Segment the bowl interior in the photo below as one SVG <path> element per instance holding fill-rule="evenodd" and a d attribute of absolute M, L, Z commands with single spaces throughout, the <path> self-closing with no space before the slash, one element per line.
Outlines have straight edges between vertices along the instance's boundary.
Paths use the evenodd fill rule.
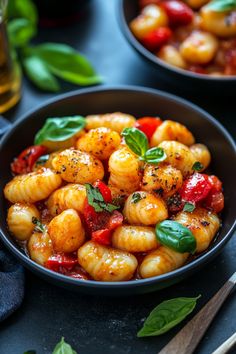
<path fill-rule="evenodd" d="M 205 112 L 193 105 L 189 104 L 184 100 L 175 97 L 158 91 L 142 88 L 132 88 L 98 89 L 100 88 L 80 91 L 65 95 L 31 112 L 21 119 L 3 139 L 0 148 L 0 163 L 1 169 L 0 188 L 2 190 L 11 177 L 10 168 L 10 164 L 13 158 L 19 154 L 25 147 L 32 145 L 34 136 L 43 124 L 46 118 L 51 117 L 80 114 L 82 115 L 112 112 L 119 111 L 132 114 L 137 118 L 145 115 L 155 116 L 159 116 L 164 119 L 172 119 L 184 124 L 192 131 L 196 138 L 196 141 L 207 145 L 211 151 L 212 157 L 211 170 L 223 181 L 225 198 L 225 208 L 222 217 L 223 220 L 222 227 L 216 240 L 211 246 L 207 253 L 199 257 L 190 264 L 185 266 L 178 270 L 160 277 L 152 278 L 148 280 L 141 280 L 140 283 L 144 282 L 159 282 L 166 278 L 173 277 L 180 272 L 184 272 L 185 268 L 197 266 L 199 262 L 210 254 L 211 250 L 214 251 L 220 243 L 224 243 L 226 238 L 229 238 L 229 233 L 232 229 L 235 219 L 235 207 L 236 191 L 235 187 L 236 173 L 236 156 L 234 143 L 222 126 Z M 0 225 L 2 233 L 11 245 L 14 245 L 15 254 L 24 253 L 16 244 L 8 232 L 6 223 L 7 203 L 1 193 L 0 202 Z M 130 287 L 135 281 L 123 283 L 123 287 Z M 33 261 L 27 260 L 33 265 Z"/>

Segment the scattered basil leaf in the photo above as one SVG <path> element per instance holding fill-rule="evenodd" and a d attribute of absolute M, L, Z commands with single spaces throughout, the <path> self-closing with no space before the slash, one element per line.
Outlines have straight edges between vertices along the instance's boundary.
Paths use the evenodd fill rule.
<path fill-rule="evenodd" d="M 182 297 L 176 298 L 169 300 L 163 302 L 156 307 L 154 309 L 147 318 L 141 330 L 137 334 L 138 337 L 156 336 L 165 333 L 185 319 L 187 315 L 188 315 L 194 310 L 197 300 L 201 297 L 200 296 L 193 298 Z"/>
<path fill-rule="evenodd" d="M 208 9 L 217 12 L 224 12 L 236 9 L 236 0 L 214 0 L 212 1 L 203 7 L 206 9 Z"/>
<path fill-rule="evenodd" d="M 44 165 L 49 159 L 49 154 L 45 155 L 43 155 L 39 157 L 35 163 L 36 166 Z"/>
<path fill-rule="evenodd" d="M 27 45 L 30 40 L 36 35 L 36 26 L 26 18 L 18 18 L 10 21 L 7 28 L 10 42 L 14 47 L 21 47 Z"/>
<path fill-rule="evenodd" d="M 52 353 L 53 354 L 77 354 L 77 352 L 76 351 L 72 349 L 71 345 L 70 345 L 64 341 L 64 337 L 62 337 L 60 342 L 56 345 Z"/>
<path fill-rule="evenodd" d="M 205 167 L 198 161 L 197 161 L 193 164 L 192 169 L 192 170 L 196 171 L 200 171 Z"/>
<path fill-rule="evenodd" d="M 148 148 L 148 140 L 146 136 L 143 132 L 136 128 L 125 128 L 122 132 L 121 136 L 122 134 L 123 138 L 124 136 L 125 142 L 130 149 L 132 151 L 137 155 L 143 158 Z"/>
<path fill-rule="evenodd" d="M 156 225 L 155 231 L 158 240 L 162 244 L 176 251 L 176 252 L 183 253 L 188 252 L 193 254 L 196 250 L 196 240 L 194 236 L 190 230 L 186 227 L 175 221 L 171 220 L 164 220 Z"/>
<path fill-rule="evenodd" d="M 46 231 L 46 225 L 45 225 L 39 221 L 36 217 L 32 217 L 32 222 L 35 226 L 34 231 L 43 233 L 44 232 Z"/>
<path fill-rule="evenodd" d="M 41 59 L 37 57 L 33 56 L 29 57 L 25 57 L 23 60 L 23 66 L 28 77 L 37 87 L 43 90 L 48 91 L 56 92 L 60 90 L 60 88 L 59 84 L 57 80 L 50 72 L 47 67 Z"/>
<path fill-rule="evenodd" d="M 131 200 L 131 202 L 135 204 L 139 202 L 141 200 L 146 198 L 146 195 L 142 195 L 142 193 L 141 193 L 135 192 L 137 193 L 133 193 Z"/>
<path fill-rule="evenodd" d="M 29 48 L 25 51 L 26 54 L 36 56 L 42 60 L 47 66 L 51 73 L 67 81 L 75 84 L 84 85 L 96 84 L 101 82 L 101 78 L 96 74 L 91 64 L 88 59 L 83 56 L 71 47 L 67 45 L 54 43 L 45 43 L 40 45 Z"/>
<path fill-rule="evenodd" d="M 63 141 L 71 137 L 84 128 L 85 124 L 85 119 L 81 116 L 72 116 L 70 117 L 52 118 L 48 118 L 45 123 L 43 127 L 39 130 L 35 137 L 34 142 L 35 145 L 39 145 L 46 141 Z"/>
<path fill-rule="evenodd" d="M 91 205 L 94 209 L 97 212 L 108 211 L 106 212 L 112 213 L 114 210 L 119 209 L 119 206 L 110 203 L 106 203 L 101 193 L 97 187 L 93 187 L 91 184 L 87 183 L 88 184 L 85 184 L 87 195 L 89 205 Z"/>
<path fill-rule="evenodd" d="M 159 147 L 155 147 L 146 151 L 145 156 L 144 154 L 144 159 L 147 163 L 156 164 L 157 164 L 163 161 L 167 158 L 167 156 L 163 149 Z"/>
<path fill-rule="evenodd" d="M 13 18 L 24 18 L 35 24 L 37 23 L 38 19 L 37 9 L 33 1 L 31 0 L 12 0 L 8 1 L 7 14 L 8 12 L 8 18 L 12 19 Z"/>
<path fill-rule="evenodd" d="M 184 212 L 191 212 L 195 210 L 195 204 L 188 202 L 186 202 L 183 209 Z"/>

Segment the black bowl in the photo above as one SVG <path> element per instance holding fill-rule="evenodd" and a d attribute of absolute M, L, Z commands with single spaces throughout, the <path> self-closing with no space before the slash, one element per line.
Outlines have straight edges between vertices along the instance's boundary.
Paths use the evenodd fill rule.
<path fill-rule="evenodd" d="M 157 57 L 143 46 L 134 36 L 129 27 L 129 22 L 139 14 L 138 0 L 118 0 L 118 18 L 120 27 L 124 35 L 133 48 L 137 51 L 146 62 L 151 64 L 155 68 L 158 75 L 170 83 L 186 89 L 188 90 L 206 92 L 211 92 L 220 94 L 225 89 L 229 94 L 233 94 L 232 90 L 236 88 L 236 76 L 215 77 L 195 73 L 172 66 Z"/>
<path fill-rule="evenodd" d="M 83 292 L 95 294 L 114 295 L 125 295 L 149 292 L 169 286 L 180 281 L 200 268 L 216 256 L 231 237 L 235 224 L 235 209 L 236 191 L 235 187 L 236 173 L 236 148 L 232 139 L 225 129 L 215 119 L 198 107 L 172 95 L 151 89 L 125 86 L 116 88 L 95 88 L 76 91 L 56 98 L 24 115 L 3 138 L 0 143 L 0 161 L 1 171 L 0 186 L 1 190 L 11 177 L 10 168 L 10 163 L 15 156 L 26 147 L 32 144 L 34 135 L 43 124 L 46 118 L 52 116 L 62 116 L 79 114 L 83 115 L 119 111 L 132 114 L 137 117 L 148 115 L 159 116 L 165 119 L 169 118 L 180 122 L 188 126 L 198 141 L 207 144 L 212 154 L 212 170 L 224 182 L 225 204 L 222 227 L 216 240 L 212 244 L 206 253 L 202 254 L 190 263 L 177 270 L 161 276 L 142 280 L 114 283 L 78 280 L 64 276 L 46 269 L 30 260 L 15 242 L 8 231 L 6 222 L 7 204 L 2 193 L 0 199 L 0 238 L 8 249 L 28 268 L 45 279 L 57 285 Z"/>

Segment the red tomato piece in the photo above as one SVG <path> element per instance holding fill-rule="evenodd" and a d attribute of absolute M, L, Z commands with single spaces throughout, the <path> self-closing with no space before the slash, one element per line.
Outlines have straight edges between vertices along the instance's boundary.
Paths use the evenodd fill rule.
<path fill-rule="evenodd" d="M 109 245 L 110 243 L 111 234 L 111 230 L 107 229 L 101 229 L 103 230 L 99 230 L 92 232 L 92 239 L 94 242 L 98 242 L 100 244 L 105 245 Z"/>
<path fill-rule="evenodd" d="M 157 5 L 161 3 L 162 0 L 139 0 L 139 5 L 141 9 L 149 5 L 153 4 Z"/>
<path fill-rule="evenodd" d="M 135 124 L 135 127 L 145 133 L 149 140 L 152 136 L 158 127 L 162 124 L 162 120 L 160 118 L 156 117 L 145 117 L 138 119 Z"/>
<path fill-rule="evenodd" d="M 206 198 L 212 187 L 211 183 L 210 183 L 207 175 L 198 173 L 194 173 L 194 174 L 185 180 L 180 190 L 179 191 L 181 197 L 183 201 L 188 202 L 195 203 L 200 201 Z"/>
<path fill-rule="evenodd" d="M 64 268 L 67 270 L 72 270 L 74 266 L 78 264 L 78 261 L 76 256 L 74 255 L 56 254 L 49 258 L 45 264 L 46 268 L 50 269 L 54 271 L 59 272 L 60 270 L 60 268 Z"/>
<path fill-rule="evenodd" d="M 162 46 L 168 42 L 172 35 L 172 32 L 170 28 L 166 27 L 161 27 L 157 29 L 150 32 L 142 39 L 142 43 L 148 50 L 152 51 L 156 51 Z"/>
<path fill-rule="evenodd" d="M 165 10 L 168 16 L 169 20 L 171 26 L 176 26 L 187 25 L 191 23 L 193 19 L 194 15 L 194 14 L 191 8 L 189 7 L 184 3 L 181 1 L 172 0 L 168 1 L 165 1 L 161 3 L 162 8 Z"/>
<path fill-rule="evenodd" d="M 15 159 L 14 160 L 11 165 L 11 169 L 14 174 L 22 174 L 32 172 L 32 169 L 34 164 L 40 156 L 44 155 L 47 151 L 46 147 L 39 145 L 35 145 L 37 146 L 31 146 L 22 151 L 20 155 Z"/>
<path fill-rule="evenodd" d="M 103 197 L 105 202 L 107 203 L 111 203 L 112 201 L 112 197 L 111 192 L 109 188 L 106 184 L 99 180 L 97 180 L 94 184 L 93 186 L 99 189 L 99 190 Z"/>
<path fill-rule="evenodd" d="M 110 230 L 113 230 L 118 227 L 122 225 L 124 217 L 123 217 L 122 213 L 121 213 L 116 210 L 112 213 L 112 214 L 107 224 L 107 228 Z"/>
<path fill-rule="evenodd" d="M 214 175 L 210 175 L 209 177 L 208 175 L 208 179 L 211 184 L 212 188 L 212 191 L 217 192 L 223 191 L 222 190 L 222 183 L 218 177 Z"/>
<path fill-rule="evenodd" d="M 87 227 L 89 233 L 91 233 L 98 230 L 103 229 L 107 223 L 110 217 L 110 213 L 105 211 L 100 212 L 96 212 L 93 206 L 89 205 L 88 202 L 87 198 L 86 198 L 83 212 L 85 223 Z"/>
<path fill-rule="evenodd" d="M 205 200 L 204 202 L 204 206 L 212 210 L 216 213 L 218 213 L 222 211 L 224 207 L 224 196 L 222 192 L 220 191 L 213 191 L 212 189 L 208 195 Z"/>

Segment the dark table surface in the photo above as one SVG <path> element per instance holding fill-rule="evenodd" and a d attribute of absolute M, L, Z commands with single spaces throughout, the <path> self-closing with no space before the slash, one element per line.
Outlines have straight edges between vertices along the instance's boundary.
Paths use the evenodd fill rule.
<path fill-rule="evenodd" d="M 143 339 L 138 339 L 135 334 L 152 308 L 165 299 L 182 296 L 192 296 L 203 295 L 198 303 L 196 311 L 200 309 L 223 284 L 235 270 L 236 258 L 236 240 L 234 236 L 219 256 L 202 270 L 184 282 L 158 292 L 137 297 L 119 298 L 91 297 L 67 291 L 49 284 L 26 271 L 26 295 L 22 307 L 8 319 L 0 325 L 0 354 L 22 354 L 27 350 L 32 349 L 37 350 L 37 354 L 51 353 L 53 348 L 62 336 L 81 354 L 108 354 L 112 353 L 123 354 L 156 354 L 172 337 L 179 330 L 181 326 L 160 337 Z M 212 96 L 210 92 L 203 95 L 180 90 L 170 86 L 159 78 L 148 65 L 139 58 L 126 42 L 119 30 L 116 17 L 116 6 L 117 0 L 92 0 L 90 6 L 78 23 L 60 29 L 41 29 L 38 37 L 38 41 L 53 41 L 67 43 L 75 47 L 90 58 L 96 69 L 104 78 L 104 85 L 123 84 L 129 84 L 146 86 L 165 90 L 186 98 L 207 110 L 214 116 L 232 133 L 236 137 L 235 109 L 235 97 L 218 92 L 219 96 Z M 209 354 L 236 331 L 236 297 L 232 294 L 220 311 L 198 348 L 196 354 Z M 30 109 L 44 102 L 53 95 L 40 92 L 24 80 L 22 101 L 13 110 L 4 115 L 13 122 Z M 76 88 L 65 84 L 66 91 Z"/>

